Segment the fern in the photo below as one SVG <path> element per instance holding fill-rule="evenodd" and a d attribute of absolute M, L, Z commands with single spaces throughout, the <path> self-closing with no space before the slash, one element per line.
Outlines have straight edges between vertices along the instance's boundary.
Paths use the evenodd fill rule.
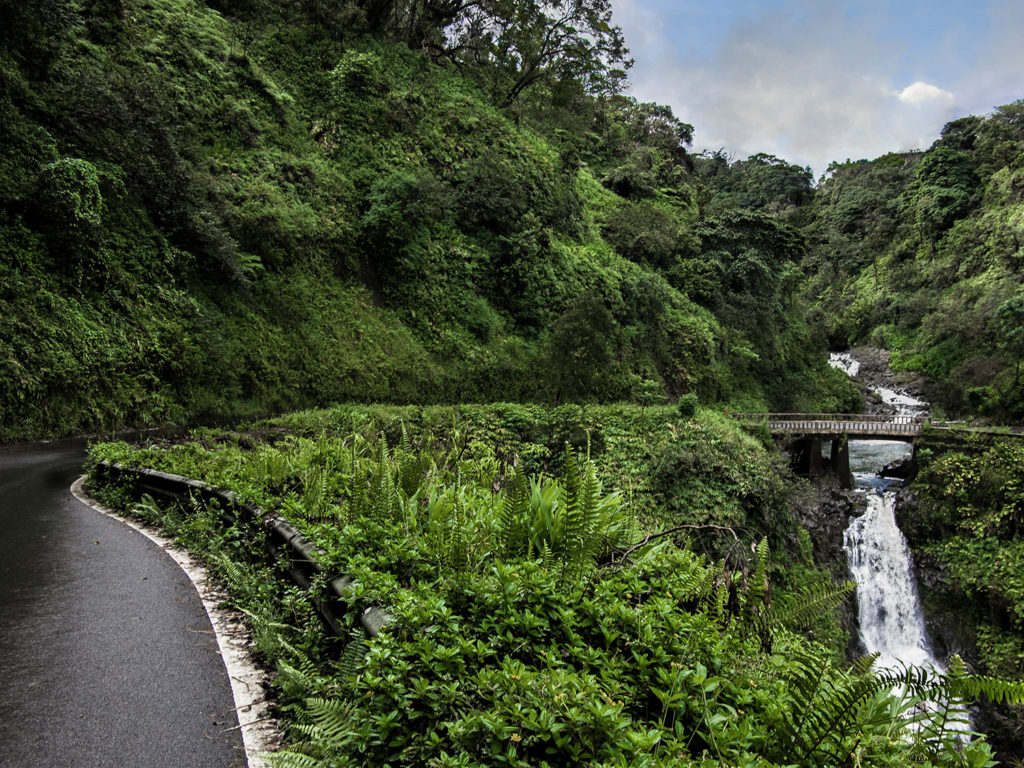
<path fill-rule="evenodd" d="M 564 529 L 561 545 L 558 549 L 561 561 L 562 582 L 566 578 L 568 570 L 579 551 L 584 537 L 584 516 L 582 491 L 583 487 L 583 480 L 579 472 L 578 464 L 570 446 L 565 443 L 565 473 L 560 500 L 560 505 L 563 511 Z M 551 549 L 555 549 L 554 542 Z"/>
<path fill-rule="evenodd" d="M 448 561 L 455 573 L 461 575 L 467 571 L 469 561 L 466 513 L 463 495 L 457 485 L 453 500 L 452 510 L 451 535 L 449 539 Z"/>
<path fill-rule="evenodd" d="M 505 558 L 510 558 L 521 554 L 529 548 L 526 540 L 526 527 L 530 512 L 530 499 L 525 478 L 518 467 L 513 467 L 511 475 L 502 490 L 502 502 L 499 514 L 499 539 L 502 553 Z"/>
<path fill-rule="evenodd" d="M 599 538 L 603 530 L 607 508 L 601 503 L 601 486 L 595 466 L 588 459 L 583 475 L 580 491 L 580 523 L 579 538 L 573 554 L 576 566 L 583 567 L 590 565 L 600 543 Z"/>
<path fill-rule="evenodd" d="M 351 730 L 351 718 L 354 707 L 352 703 L 343 700 L 320 697 L 310 697 L 305 700 L 305 714 L 312 722 L 295 725 L 296 730 L 306 736 L 307 741 L 291 749 L 263 755 L 270 765 L 282 768 L 328 768 L 334 764 L 329 755 L 340 751 L 342 743 Z M 309 750 L 306 752 L 295 751 L 300 749 Z M 328 755 L 322 758 L 317 755 Z"/>
<path fill-rule="evenodd" d="M 261 754 L 261 757 L 271 766 L 275 768 L 322 768 L 328 764 L 327 761 L 305 754 L 288 750 L 283 750 L 278 752 Z"/>
<path fill-rule="evenodd" d="M 743 597 L 741 618 L 745 627 L 754 624 L 756 619 L 766 614 L 765 602 L 768 594 L 767 566 L 768 558 L 768 545 L 767 538 L 763 537 L 754 550 L 756 562 L 754 573 L 748 581 Z M 758 625 L 764 622 L 756 622 Z"/>
<path fill-rule="evenodd" d="M 837 584 L 822 583 L 801 588 L 784 609 L 771 613 L 771 623 L 795 630 L 803 627 L 813 618 L 829 611 L 835 610 L 856 592 L 856 582 L 847 581 Z"/>
<path fill-rule="evenodd" d="M 951 661 L 951 670 L 941 676 L 942 685 L 956 697 L 968 699 L 974 699 L 984 696 L 995 703 L 1004 704 L 1024 704 L 1024 681 L 1010 680 L 982 675 L 967 675 L 961 659 L 955 655 Z"/>
<path fill-rule="evenodd" d="M 361 671 L 369 647 L 367 641 L 365 632 L 361 630 L 354 630 L 351 634 L 349 640 L 336 664 L 337 673 L 342 679 L 347 681 L 357 677 Z"/>
<path fill-rule="evenodd" d="M 352 703 L 338 699 L 330 699 L 319 697 L 313 697 L 306 700 L 309 715 L 313 722 L 313 726 L 308 726 L 308 735 L 316 737 L 317 741 L 334 742 L 340 741 L 349 726 L 349 716 L 353 708 Z"/>
<path fill-rule="evenodd" d="M 158 524 L 162 519 L 165 514 L 150 494 L 143 494 L 139 501 L 134 504 L 131 509 L 131 514 L 136 517 L 150 524 Z"/>
<path fill-rule="evenodd" d="M 1000 702 L 1024 702 L 1024 683 L 966 675 L 961 662 L 955 658 L 952 671 L 939 675 L 928 669 L 912 667 L 872 672 L 877 654 L 860 659 L 848 673 L 837 669 L 808 648 L 789 654 L 788 660 L 791 673 L 788 680 L 792 699 L 789 717 L 775 730 L 781 740 L 779 759 L 809 765 L 820 761 L 844 763 L 857 744 L 854 737 L 879 708 L 879 697 L 890 697 L 894 689 L 901 692 L 896 711 L 907 711 L 924 702 L 933 702 L 932 709 L 917 708 L 917 713 L 902 720 L 898 730 L 907 731 L 916 726 L 920 729 L 919 742 L 924 751 L 935 758 L 940 750 L 950 750 L 953 725 L 963 731 L 969 724 L 962 700 L 984 694 Z M 891 722 L 891 717 L 882 712 L 881 721 Z"/>

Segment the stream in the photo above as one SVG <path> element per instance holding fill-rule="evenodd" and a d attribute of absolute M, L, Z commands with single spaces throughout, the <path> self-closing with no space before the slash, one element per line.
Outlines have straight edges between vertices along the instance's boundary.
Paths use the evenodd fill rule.
<path fill-rule="evenodd" d="M 858 615 L 861 639 L 868 652 L 880 654 L 877 665 L 883 669 L 908 665 L 930 667 L 940 672 L 944 669 L 931 651 L 919 602 L 910 553 L 906 541 L 895 520 L 896 489 L 903 481 L 878 476 L 879 471 L 886 465 L 910 457 L 912 446 L 905 442 L 850 440 L 850 461 L 856 489 L 867 496 L 867 509 L 863 515 L 852 519 L 844 534 L 844 547 L 851 572 L 857 584 Z M 872 388 L 895 413 L 915 415 L 927 414 L 928 404 L 899 390 L 879 386 Z M 829 362 L 856 379 L 861 364 L 849 354 L 832 354 Z"/>

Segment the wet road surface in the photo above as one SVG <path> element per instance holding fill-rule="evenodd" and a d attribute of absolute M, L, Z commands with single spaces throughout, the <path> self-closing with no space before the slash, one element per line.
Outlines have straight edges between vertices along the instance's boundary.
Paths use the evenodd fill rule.
<path fill-rule="evenodd" d="M 207 616 L 192 584 L 172 559 L 140 533 L 80 503 L 68 489 L 80 472 L 85 447 L 80 442 L 0 448 L 0 765 L 21 768 L 69 766 L 144 768 L 224 768 L 247 765 L 227 675 Z"/>

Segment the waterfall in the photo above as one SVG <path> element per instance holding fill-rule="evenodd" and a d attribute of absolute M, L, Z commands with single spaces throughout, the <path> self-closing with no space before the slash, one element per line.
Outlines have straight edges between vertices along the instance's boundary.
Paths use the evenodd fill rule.
<path fill-rule="evenodd" d="M 851 572 L 857 584 L 858 615 L 861 639 L 869 652 L 880 654 L 878 665 L 885 667 L 909 664 L 943 669 L 930 650 L 912 568 L 912 561 L 906 541 L 895 520 L 896 493 L 889 488 L 898 481 L 879 479 L 876 474 L 889 460 L 910 454 L 910 445 L 890 441 L 853 441 L 851 445 L 851 464 L 858 489 L 867 494 L 867 510 L 862 516 L 852 519 L 844 534 L 844 547 Z M 918 415 L 927 412 L 927 404 L 905 392 L 879 386 L 873 390 L 898 413 Z M 856 378 L 860 369 L 860 363 L 848 353 L 830 355 L 830 363 Z"/>
<path fill-rule="evenodd" d="M 863 516 L 853 519 L 844 534 L 844 545 L 850 569 L 857 584 L 858 613 L 861 637 L 868 651 L 880 653 L 878 664 L 883 667 L 897 667 L 900 663 L 941 668 L 928 647 L 923 616 L 920 609 L 907 543 L 896 523 L 894 512 L 896 497 L 894 491 L 868 491 L 867 510 Z"/>
<path fill-rule="evenodd" d="M 842 370 L 848 374 L 851 378 L 855 378 L 859 374 L 860 363 L 856 360 L 848 353 L 830 353 L 829 365 Z"/>
<path fill-rule="evenodd" d="M 844 548 L 850 570 L 857 585 L 858 617 L 861 638 L 868 653 L 879 653 L 877 667 L 893 669 L 908 665 L 932 669 L 936 673 L 944 672 L 946 668 L 932 655 L 912 567 L 912 561 L 906 540 L 895 519 L 896 492 L 890 489 L 903 481 L 878 477 L 877 473 L 887 462 L 910 455 L 911 447 L 901 442 L 850 440 L 850 460 L 857 490 L 867 495 L 867 507 L 864 515 L 852 519 L 844 533 Z M 927 415 L 928 404 L 902 391 L 875 385 L 874 392 L 898 414 Z M 832 354 L 829 363 L 856 378 L 861 364 L 849 354 Z M 963 703 L 955 703 L 952 709 L 958 713 L 951 727 L 962 732 L 963 741 L 969 740 L 970 715 Z M 924 709 L 938 711 L 941 705 L 937 702 L 929 702 Z"/>

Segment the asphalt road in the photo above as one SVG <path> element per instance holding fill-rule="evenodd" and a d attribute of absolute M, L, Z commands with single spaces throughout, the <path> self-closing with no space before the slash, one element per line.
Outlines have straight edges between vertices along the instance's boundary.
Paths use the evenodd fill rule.
<path fill-rule="evenodd" d="M 227 675 L 207 616 L 192 584 L 174 561 L 143 535 L 77 501 L 68 489 L 80 472 L 84 448 L 80 442 L 0 448 L 0 766 L 15 768 L 86 766 L 90 768 L 224 768 L 247 765 Z"/>

